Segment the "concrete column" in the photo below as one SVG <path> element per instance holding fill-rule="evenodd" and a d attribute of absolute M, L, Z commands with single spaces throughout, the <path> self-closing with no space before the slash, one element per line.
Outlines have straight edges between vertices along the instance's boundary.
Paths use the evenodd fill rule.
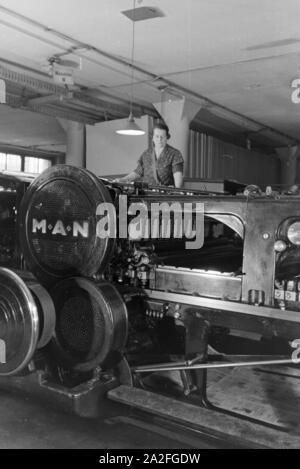
<path fill-rule="evenodd" d="M 86 151 L 85 126 L 84 124 L 72 121 L 68 121 L 66 130 L 67 138 L 66 164 L 68 164 L 80 167 L 86 167 Z"/>
<path fill-rule="evenodd" d="M 295 182 L 297 165 L 297 161 L 299 153 L 299 146 L 292 146 L 290 147 L 276 148 L 276 152 L 281 162 L 280 183 L 281 184 L 288 187 L 293 185 Z"/>
<path fill-rule="evenodd" d="M 189 137 L 189 125 L 191 121 L 201 108 L 202 106 L 183 97 L 175 99 L 167 95 L 161 102 L 153 104 L 168 126 L 170 131 L 171 137 L 168 143 L 182 152 L 185 164 L 185 173 L 187 172 L 187 168 Z"/>

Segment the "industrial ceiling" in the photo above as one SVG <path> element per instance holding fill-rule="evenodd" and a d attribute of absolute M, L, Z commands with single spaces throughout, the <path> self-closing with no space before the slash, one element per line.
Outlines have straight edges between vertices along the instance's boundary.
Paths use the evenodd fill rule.
<path fill-rule="evenodd" d="M 276 147 L 299 144 L 300 105 L 291 101 L 293 80 L 300 77 L 300 36 L 299 32 L 300 2 L 296 0 L 176 0 L 91 0 L 84 2 L 77 0 L 53 0 L 49 2 L 34 0 L 0 0 L 0 78 L 6 82 L 6 104 L 0 105 L 0 123 L 6 116 L 7 127 L 12 128 L 13 123 L 25 120 L 37 128 L 35 112 L 44 114 L 39 123 L 44 127 L 41 146 L 57 149 L 64 143 L 60 132 L 48 132 L 57 117 L 83 122 L 89 124 L 128 116 L 132 91 L 132 78 L 133 74 L 134 115 L 139 116 L 146 113 L 155 116 L 154 103 L 186 97 L 199 106 L 199 112 L 191 125 L 244 145 L 249 138 L 254 144 L 271 150 Z M 12 132 L 10 144 L 22 139 L 22 124 L 17 132 Z M 133 8 L 135 2 L 136 21 L 123 12 Z M 0 132 L 0 143 L 8 139 L 5 127 Z M 133 25 L 134 29 L 134 61 L 132 66 Z M 67 77 L 65 83 L 61 78 L 65 72 Z M 15 108 L 12 113 L 7 106 Z"/>

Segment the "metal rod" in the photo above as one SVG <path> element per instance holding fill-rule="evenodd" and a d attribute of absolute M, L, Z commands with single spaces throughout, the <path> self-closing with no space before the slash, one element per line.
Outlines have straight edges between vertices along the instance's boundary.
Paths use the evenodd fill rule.
<path fill-rule="evenodd" d="M 153 365 L 154 366 L 160 369 L 163 367 L 173 366 L 172 367 L 172 369 L 179 369 L 176 367 L 185 366 L 190 366 L 195 364 L 201 359 L 200 357 L 196 357 L 196 358 L 190 360 L 186 360 L 176 361 L 172 362 L 160 363 Z"/>
<path fill-rule="evenodd" d="M 273 365 L 286 364 L 291 363 L 295 364 L 299 363 L 296 359 L 286 358 L 286 359 L 272 360 L 262 360 L 246 362 L 241 362 L 219 363 L 221 362 L 213 363 L 205 363 L 190 365 L 176 365 L 174 366 L 170 365 L 162 366 L 158 365 L 148 366 L 133 367 L 131 371 L 141 373 L 160 371 L 185 370 L 211 369 L 216 368 L 237 367 L 250 366 Z"/>

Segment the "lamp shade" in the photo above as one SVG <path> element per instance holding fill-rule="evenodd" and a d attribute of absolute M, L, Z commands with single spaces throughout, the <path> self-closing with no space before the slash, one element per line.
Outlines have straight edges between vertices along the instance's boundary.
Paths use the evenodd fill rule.
<path fill-rule="evenodd" d="M 118 130 L 115 132 L 121 135 L 134 136 L 144 135 L 145 131 L 140 128 L 136 123 L 132 114 L 131 112 L 128 119 L 128 120 L 122 128 Z"/>

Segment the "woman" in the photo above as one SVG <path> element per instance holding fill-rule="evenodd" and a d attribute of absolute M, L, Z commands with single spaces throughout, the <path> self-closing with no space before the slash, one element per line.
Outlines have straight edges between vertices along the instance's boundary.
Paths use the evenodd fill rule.
<path fill-rule="evenodd" d="M 179 150 L 167 144 L 167 141 L 170 137 L 168 126 L 162 123 L 158 123 L 154 125 L 153 131 L 152 146 L 145 151 L 143 153 L 139 159 L 136 169 L 129 174 L 117 180 L 119 182 L 131 182 L 139 179 L 151 185 L 155 185 L 174 186 L 178 188 L 182 187 L 183 183 L 183 167 L 184 161 L 182 155 Z"/>

